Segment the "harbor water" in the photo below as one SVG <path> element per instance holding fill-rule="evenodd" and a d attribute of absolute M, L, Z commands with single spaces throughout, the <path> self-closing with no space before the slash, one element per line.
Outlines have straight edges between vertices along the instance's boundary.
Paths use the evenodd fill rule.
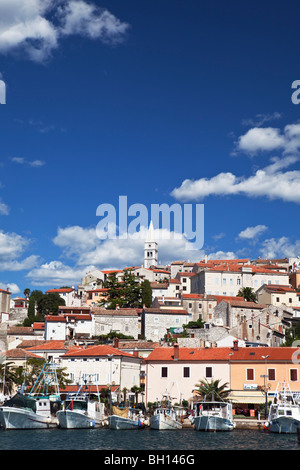
<path fill-rule="evenodd" d="M 145 450 L 154 452 L 158 450 L 165 451 L 179 451 L 220 450 L 300 450 L 300 446 L 296 434 L 275 434 L 265 431 L 236 429 L 230 432 L 198 432 L 191 429 L 184 429 L 177 431 L 158 431 L 149 429 L 118 431 L 106 428 L 81 430 L 66 430 L 53 428 L 46 430 L 8 430 L 0 429 L 0 450 L 16 450 L 57 450 L 86 450 L 109 451 L 140 451 Z"/>

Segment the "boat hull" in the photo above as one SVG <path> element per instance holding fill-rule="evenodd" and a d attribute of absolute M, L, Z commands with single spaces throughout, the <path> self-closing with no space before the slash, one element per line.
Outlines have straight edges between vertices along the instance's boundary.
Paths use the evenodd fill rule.
<path fill-rule="evenodd" d="M 157 415 L 152 416 L 150 420 L 150 429 L 163 430 L 171 430 L 182 429 L 182 424 L 174 419 L 168 415 L 161 414 L 157 414 Z"/>
<path fill-rule="evenodd" d="M 199 417 L 195 417 L 194 422 L 195 430 L 200 431 L 232 431 L 234 427 L 234 426 L 233 422 L 228 419 L 216 416 L 201 416 Z"/>
<path fill-rule="evenodd" d="M 4 429 L 46 429 L 57 426 L 57 418 L 47 417 L 26 409 L 22 409 L 2 406 L 0 409 L 0 422 Z"/>
<path fill-rule="evenodd" d="M 144 427 L 144 426 L 140 420 L 132 420 L 132 419 L 119 416 L 115 415 L 111 415 L 108 419 L 110 429 L 122 430 L 131 429 L 140 429 Z"/>
<path fill-rule="evenodd" d="M 86 429 L 95 427 L 96 423 L 95 419 L 92 418 L 83 413 L 78 412 L 73 410 L 59 410 L 56 415 L 58 420 L 58 424 L 60 428 L 67 429 Z"/>
<path fill-rule="evenodd" d="M 300 428 L 300 421 L 295 419 L 295 418 L 287 416 L 282 416 L 284 417 L 279 417 L 272 420 L 269 427 L 270 432 L 276 433 L 280 433 L 293 434 L 297 433 L 297 428 Z"/>

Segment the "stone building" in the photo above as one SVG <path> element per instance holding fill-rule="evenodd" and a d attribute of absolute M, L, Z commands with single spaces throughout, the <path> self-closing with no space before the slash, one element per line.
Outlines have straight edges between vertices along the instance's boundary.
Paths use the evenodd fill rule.
<path fill-rule="evenodd" d="M 106 335 L 112 331 L 118 332 L 127 336 L 131 336 L 136 340 L 141 332 L 140 315 L 139 317 L 140 309 L 128 308 L 120 308 L 115 310 L 111 310 L 102 308 L 94 307 L 91 311 L 92 316 L 94 324 L 94 336 Z"/>

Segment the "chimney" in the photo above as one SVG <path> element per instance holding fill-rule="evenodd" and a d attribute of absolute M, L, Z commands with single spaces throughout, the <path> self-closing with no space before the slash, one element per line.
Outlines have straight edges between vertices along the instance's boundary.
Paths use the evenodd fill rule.
<path fill-rule="evenodd" d="M 179 359 L 179 345 L 178 343 L 174 343 L 174 361 L 178 361 Z"/>
<path fill-rule="evenodd" d="M 133 355 L 137 357 L 138 357 L 139 353 L 138 354 L 138 349 L 136 348 L 134 348 Z"/>
<path fill-rule="evenodd" d="M 113 346 L 114 348 L 118 348 L 119 346 L 119 338 L 115 337 L 117 338 L 114 338 L 113 342 Z"/>
<path fill-rule="evenodd" d="M 233 341 L 233 349 L 234 351 L 238 351 L 238 340 L 234 340 L 236 341 Z"/>

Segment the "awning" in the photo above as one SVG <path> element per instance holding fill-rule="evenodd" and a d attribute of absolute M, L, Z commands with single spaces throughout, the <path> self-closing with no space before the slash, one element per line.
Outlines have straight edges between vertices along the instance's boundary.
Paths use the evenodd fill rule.
<path fill-rule="evenodd" d="M 265 395 L 262 391 L 254 390 L 239 390 L 235 391 L 230 391 L 229 397 L 233 404 L 251 403 L 252 404 L 264 404 L 265 402 Z"/>

